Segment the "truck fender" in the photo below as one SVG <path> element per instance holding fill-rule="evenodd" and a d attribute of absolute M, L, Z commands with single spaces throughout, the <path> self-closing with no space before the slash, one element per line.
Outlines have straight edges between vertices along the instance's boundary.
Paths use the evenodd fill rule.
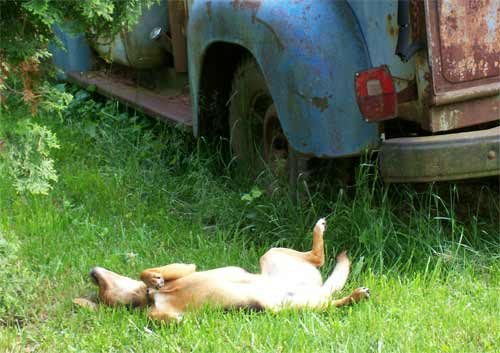
<path fill-rule="evenodd" d="M 301 153 L 319 157 L 337 157 L 361 154 L 367 147 L 378 145 L 378 133 L 376 125 L 364 122 L 356 104 L 354 85 L 354 72 L 371 67 L 369 55 L 355 15 L 347 2 L 316 0 L 292 1 L 196 0 L 190 3 L 188 29 L 188 50 L 191 94 L 193 98 L 195 136 L 199 131 L 200 80 L 205 52 L 214 43 L 231 43 L 246 48 L 256 60 L 265 78 L 276 107 L 282 127 L 292 147 Z"/>

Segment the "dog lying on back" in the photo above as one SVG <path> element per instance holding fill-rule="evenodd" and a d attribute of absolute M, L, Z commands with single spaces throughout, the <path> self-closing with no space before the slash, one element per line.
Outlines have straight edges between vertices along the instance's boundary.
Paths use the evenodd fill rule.
<path fill-rule="evenodd" d="M 162 267 L 147 269 L 140 274 L 141 281 L 137 281 L 99 267 L 94 267 L 89 275 L 99 287 L 99 299 L 102 304 L 110 306 L 121 304 L 139 307 L 149 306 L 149 315 L 152 319 L 181 321 L 183 314 L 190 309 L 196 309 L 208 304 L 228 309 L 247 308 L 278 311 L 284 308 L 301 308 L 324 309 L 330 306 L 342 306 L 357 302 L 370 297 L 370 291 L 363 287 L 355 289 L 350 295 L 336 300 L 332 299 L 332 295 L 343 288 L 348 278 L 350 263 L 345 251 L 337 255 L 337 263 L 332 273 L 324 283 L 317 268 L 324 264 L 324 254 L 323 235 L 326 228 L 326 219 L 320 219 L 316 224 L 313 231 L 313 246 L 309 252 L 301 252 L 286 248 L 272 248 L 260 258 L 260 274 L 250 273 L 239 267 L 225 267 L 198 272 L 194 264 L 170 264 Z M 95 307 L 97 305 L 83 299 L 75 299 L 76 304 Z"/>

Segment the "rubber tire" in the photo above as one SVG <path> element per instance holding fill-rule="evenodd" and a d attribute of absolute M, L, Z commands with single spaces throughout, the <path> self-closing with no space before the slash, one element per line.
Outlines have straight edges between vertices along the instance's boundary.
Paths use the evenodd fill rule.
<path fill-rule="evenodd" d="M 275 169 L 276 164 L 265 160 L 263 143 L 264 135 L 263 125 L 267 110 L 274 104 L 264 77 L 257 64 L 252 58 L 247 58 L 238 66 L 233 79 L 229 105 L 229 122 L 231 147 L 234 154 L 248 176 L 256 178 L 264 169 L 271 170 L 274 176 L 279 178 L 284 177 L 293 194 L 297 191 L 297 176 L 306 174 L 308 158 L 293 150 L 290 145 L 286 142 L 288 150 L 284 168 L 279 170 Z"/>
<path fill-rule="evenodd" d="M 273 101 L 268 89 L 266 82 L 259 68 L 253 59 L 245 59 L 236 70 L 233 80 L 229 108 L 229 121 L 231 148 L 239 163 L 251 171 L 257 172 L 262 170 L 266 166 L 263 162 L 263 126 L 265 113 L 269 106 L 271 106 Z"/>

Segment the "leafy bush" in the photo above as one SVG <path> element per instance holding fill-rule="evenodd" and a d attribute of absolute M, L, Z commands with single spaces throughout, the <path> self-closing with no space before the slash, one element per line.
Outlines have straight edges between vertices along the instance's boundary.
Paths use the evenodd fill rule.
<path fill-rule="evenodd" d="M 25 109 L 9 115 L 4 113 L 0 114 L 0 139 L 1 143 L 0 152 L 4 151 L 0 155 L 0 167 L 13 178 L 13 182 L 18 192 L 22 193 L 27 192 L 34 194 L 47 194 L 57 180 L 57 176 L 50 153 L 52 149 L 59 148 L 56 136 L 46 127 L 39 123 L 40 119 L 36 123 Z M 40 89 L 50 95 L 50 99 L 46 99 L 40 102 L 37 118 L 43 118 L 57 116 L 62 117 L 64 111 L 72 99 L 72 95 L 66 91 L 64 85 L 57 85 L 45 84 Z M 9 101 L 16 103 L 15 97 L 9 97 Z"/>
<path fill-rule="evenodd" d="M 84 32 L 89 36 L 112 36 L 124 28 L 129 28 L 136 24 L 143 8 L 151 5 L 155 0 L 88 0 L 84 1 L 36 0 L 11 0 L 0 2 L 0 84 L 0 115 L 6 115 L 12 107 L 24 104 L 31 108 L 31 115 L 46 118 L 61 116 L 61 111 L 65 109 L 73 97 L 65 91 L 63 86 L 48 83 L 52 70 L 48 60 L 51 56 L 47 45 L 52 41 L 58 42 L 55 38 L 52 29 L 53 24 L 68 24 L 71 31 Z M 0 150 L 7 149 L 3 159 L 7 161 L 8 169 L 14 178 L 18 192 L 28 191 L 37 194 L 46 194 L 51 187 L 51 183 L 57 180 L 53 162 L 49 154 L 50 149 L 57 148 L 57 142 L 54 135 L 39 123 L 31 123 L 24 121 L 24 115 L 16 129 L 7 133 L 0 131 Z"/>
<path fill-rule="evenodd" d="M 130 28 L 136 24 L 142 12 L 143 8 L 148 7 L 159 0 L 88 0 L 84 1 L 36 0 L 10 0 L 1 2 L 0 21 L 0 63 L 0 85 L 5 84 L 5 78 L 10 74 L 20 74 L 25 85 L 29 86 L 35 83 L 32 76 L 39 71 L 39 64 L 50 56 L 48 49 L 49 42 L 54 40 L 53 25 L 59 23 L 65 23 L 70 25 L 70 29 L 75 32 L 85 32 L 89 36 L 114 35 L 124 28 Z"/>

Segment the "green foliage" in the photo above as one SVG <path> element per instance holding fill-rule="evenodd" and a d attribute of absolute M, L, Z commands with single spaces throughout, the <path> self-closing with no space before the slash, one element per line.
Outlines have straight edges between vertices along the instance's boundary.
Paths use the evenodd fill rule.
<path fill-rule="evenodd" d="M 50 157 L 50 150 L 59 148 L 56 136 L 47 128 L 37 124 L 24 120 L 19 122 L 18 127 L 18 132 L 15 136 L 15 141 L 10 141 L 12 144 L 7 155 L 7 164 L 10 173 L 14 180 L 14 184 L 18 192 L 29 192 L 33 194 L 47 194 L 52 187 L 51 182 L 56 182 L 58 179 L 54 166 L 54 162 Z"/>
<path fill-rule="evenodd" d="M 158 0 L 88 0 L 84 1 L 72 0 L 67 1 L 53 0 L 10 0 L 1 2 L 0 21 L 0 53 L 4 60 L 12 67 L 22 62 L 26 62 L 35 59 L 39 61 L 48 57 L 47 45 L 53 38 L 52 25 L 59 23 L 69 23 L 74 31 L 85 32 L 95 35 L 113 35 L 122 29 L 132 27 L 137 21 L 144 8 Z"/>
<path fill-rule="evenodd" d="M 144 8 L 152 4 L 157 0 L 93 0 L 81 1 L 73 0 L 69 1 L 51 0 L 10 0 L 0 2 L 1 9 L 0 14 L 0 76 L 0 88 L 5 96 L 14 94 L 21 95 L 25 103 L 35 106 L 47 97 L 43 89 L 48 87 L 44 84 L 46 74 L 49 70 L 43 65 L 50 56 L 48 49 L 49 42 L 53 41 L 57 42 L 51 27 L 56 24 L 64 24 L 69 31 L 86 33 L 89 37 L 113 36 L 121 30 L 129 28 L 136 24 Z M 5 99 L 0 99 L 0 103 L 5 104 Z"/>
<path fill-rule="evenodd" d="M 8 240 L 0 226 L 0 326 L 16 324 L 21 324 L 29 317 L 28 306 L 33 303 L 26 303 L 29 298 L 35 296 L 31 289 L 36 288 L 37 278 L 25 267 L 19 255 L 19 243 L 16 238 L 10 236 Z"/>
<path fill-rule="evenodd" d="M 58 117 L 62 117 L 62 114 L 66 109 L 73 99 L 73 95 L 69 92 L 66 91 L 66 84 L 60 84 L 54 85 L 44 81 L 44 84 L 40 86 L 39 91 L 44 98 L 40 100 L 38 107 L 39 112 L 45 116 Z"/>
<path fill-rule="evenodd" d="M 0 112 L 0 138 L 5 144 L 4 151 L 0 156 L 0 166 L 9 173 L 18 192 L 23 193 L 46 194 L 52 189 L 52 185 L 58 180 L 50 150 L 59 148 L 56 136 L 45 126 L 34 121 L 24 109 L 22 114 L 11 114 L 5 109 Z M 38 120 L 56 117 L 62 118 L 63 113 L 74 97 L 65 89 L 65 85 L 52 85 L 45 82 L 40 88 L 40 92 L 47 97 L 39 102 L 37 116 Z M 17 105 L 14 97 L 8 97 L 13 106 Z"/>
<path fill-rule="evenodd" d="M 56 41 L 51 27 L 55 24 L 64 24 L 70 31 L 85 32 L 90 38 L 102 35 L 111 36 L 123 29 L 132 27 L 137 21 L 144 7 L 153 4 L 155 0 L 89 0 L 83 1 L 73 0 L 69 1 L 51 0 L 9 0 L 0 2 L 0 113 L 5 120 L 10 109 L 17 109 L 17 105 L 24 104 L 31 108 L 31 115 L 35 117 L 50 118 L 60 116 L 73 97 L 64 89 L 64 85 L 54 85 L 47 82 L 48 74 L 52 72 L 50 65 L 46 65 L 50 56 L 47 45 L 52 41 Z M 26 123 L 24 114 L 22 117 L 11 116 L 10 119 L 20 119 L 19 124 L 13 124 L 15 129 L 6 133 L 5 129 L 0 128 L 0 142 L 7 151 L 3 156 L 3 164 L 7 163 L 18 192 L 29 192 L 37 194 L 46 194 L 52 188 L 51 184 L 58 180 L 49 151 L 57 147 L 55 136 L 46 128 L 37 123 Z"/>
<path fill-rule="evenodd" d="M 256 186 L 252 187 L 252 188 L 249 193 L 245 193 L 241 198 L 241 200 L 248 202 L 249 204 L 263 195 L 262 191 Z"/>

